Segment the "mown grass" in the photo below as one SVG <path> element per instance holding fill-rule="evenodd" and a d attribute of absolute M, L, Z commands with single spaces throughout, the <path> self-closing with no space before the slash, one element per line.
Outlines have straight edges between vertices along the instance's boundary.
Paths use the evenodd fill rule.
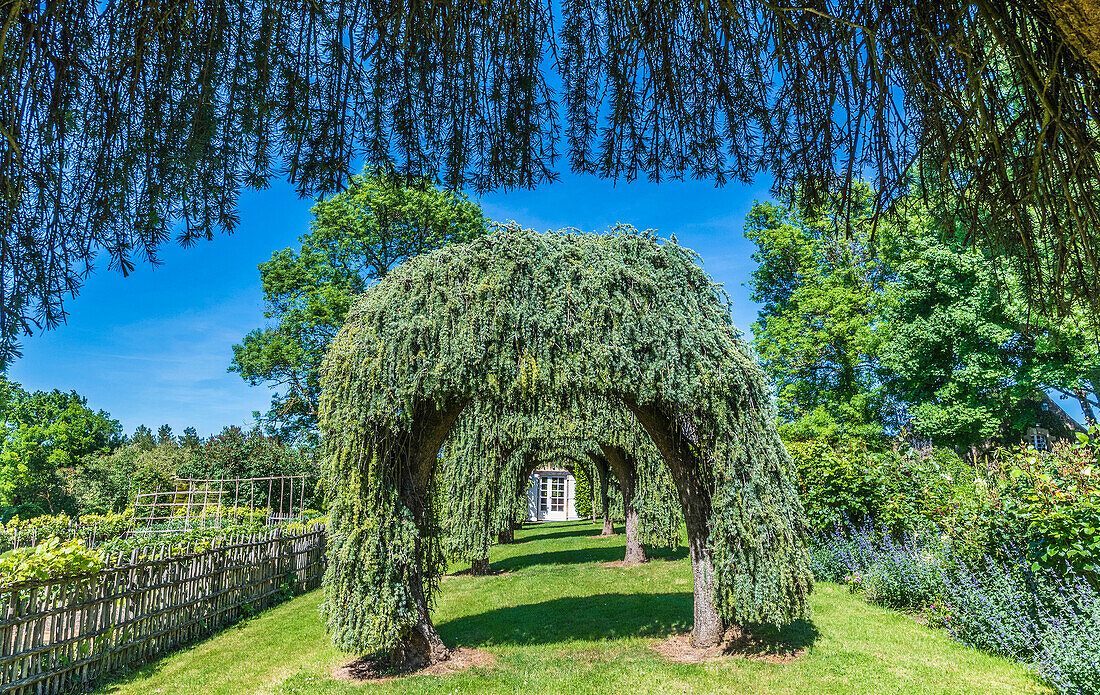
<path fill-rule="evenodd" d="M 692 609 L 690 569 L 684 549 L 653 553 L 657 558 L 642 567 L 610 568 L 600 564 L 622 559 L 623 537 L 589 538 L 597 530 L 588 522 L 544 524 L 517 532 L 517 543 L 493 549 L 493 567 L 505 573 L 490 577 L 450 576 L 444 578 L 434 619 L 448 645 L 482 648 L 496 656 L 496 665 L 443 676 L 413 676 L 378 684 L 356 684 L 332 678 L 334 668 L 353 659 L 331 648 L 317 614 L 319 591 L 299 597 L 193 647 L 148 666 L 99 690 L 102 694 L 203 694 L 469 693 L 717 693 L 792 694 L 811 693 L 1048 693 L 1022 666 L 956 644 L 942 631 L 928 628 L 909 617 L 870 606 L 838 585 L 819 583 L 812 598 L 813 620 L 789 629 L 785 638 L 808 647 L 805 655 L 785 665 L 736 658 L 700 664 L 674 664 L 649 648 L 655 640 L 690 628 Z"/>

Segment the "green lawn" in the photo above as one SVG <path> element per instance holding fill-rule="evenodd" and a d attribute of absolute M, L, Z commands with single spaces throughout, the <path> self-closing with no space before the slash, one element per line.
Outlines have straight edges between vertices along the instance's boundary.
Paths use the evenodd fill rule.
<path fill-rule="evenodd" d="M 497 656 L 496 665 L 443 676 L 415 676 L 380 684 L 358 685 L 331 678 L 333 668 L 352 659 L 331 648 L 317 614 L 319 591 L 303 596 L 100 689 L 101 694 L 246 694 L 523 692 L 580 695 L 591 693 L 868 693 L 1048 693 L 1022 666 L 957 645 L 943 631 L 926 628 L 911 618 L 868 605 L 839 585 L 819 583 L 812 598 L 812 621 L 793 630 L 790 638 L 808 643 L 808 653 L 791 663 L 777 664 L 741 659 L 695 664 L 672 663 L 649 648 L 655 640 L 690 628 L 692 610 L 690 570 L 684 549 L 662 553 L 642 567 L 610 568 L 599 565 L 623 558 L 623 537 L 589 538 L 597 529 L 588 522 L 543 524 L 517 532 L 517 543 L 493 549 L 493 567 L 506 573 L 492 577 L 449 576 L 444 578 L 434 619 L 447 644 L 481 648 Z"/>

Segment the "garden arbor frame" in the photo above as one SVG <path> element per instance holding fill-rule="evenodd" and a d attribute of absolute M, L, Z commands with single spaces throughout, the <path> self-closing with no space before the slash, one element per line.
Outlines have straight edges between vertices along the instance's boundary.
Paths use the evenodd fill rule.
<path fill-rule="evenodd" d="M 336 646 L 355 651 L 389 650 L 394 663 L 412 667 L 446 659 L 449 654 L 431 620 L 430 605 L 444 566 L 433 482 L 440 451 L 459 417 L 470 404 L 490 423 L 498 411 L 511 428 L 572 412 L 581 418 L 594 408 L 625 409 L 656 446 L 674 481 L 685 521 L 694 582 L 694 645 L 711 646 L 721 642 L 726 625 L 736 623 L 786 623 L 806 615 L 811 579 L 804 547 L 807 525 L 789 471 L 791 462 L 779 439 L 769 389 L 753 354 L 730 322 L 728 301 L 687 249 L 626 228 L 608 234 L 538 233 L 508 226 L 469 244 L 450 246 L 402 264 L 361 297 L 330 348 L 324 367 L 321 421 L 329 449 L 325 473 L 332 492 L 330 554 L 322 610 Z M 467 457 L 467 465 L 485 467 L 472 481 L 500 480 L 504 459 Z"/>

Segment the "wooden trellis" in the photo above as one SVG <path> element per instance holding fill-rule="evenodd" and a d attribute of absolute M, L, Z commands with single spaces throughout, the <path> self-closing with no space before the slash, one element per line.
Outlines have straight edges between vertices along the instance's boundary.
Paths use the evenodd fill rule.
<path fill-rule="evenodd" d="M 139 493 L 135 496 L 134 509 L 135 531 L 140 533 L 187 528 L 211 526 L 220 527 L 227 507 L 242 508 L 247 506 L 251 515 L 258 509 L 267 509 L 266 522 L 272 524 L 301 519 L 305 505 L 308 475 L 245 478 L 177 478 L 173 480 L 174 490 Z M 171 528 L 157 528 L 171 523 Z"/>

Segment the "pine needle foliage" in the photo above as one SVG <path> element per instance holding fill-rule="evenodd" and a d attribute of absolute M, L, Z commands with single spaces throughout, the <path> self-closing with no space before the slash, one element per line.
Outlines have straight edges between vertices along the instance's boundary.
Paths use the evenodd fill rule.
<path fill-rule="evenodd" d="M 713 601 L 725 621 L 782 624 L 806 615 L 811 579 L 804 548 L 807 526 L 790 474 L 791 462 L 775 430 L 776 415 L 765 380 L 752 352 L 731 322 L 728 301 L 686 248 L 622 226 L 607 234 L 541 233 L 506 226 L 474 242 L 446 247 L 401 264 L 360 298 L 325 358 L 320 422 L 328 447 L 325 475 L 331 499 L 331 537 L 323 613 L 336 645 L 355 651 L 396 649 L 424 624 L 444 563 L 434 469 L 448 434 L 471 432 L 469 454 L 460 454 L 466 481 L 497 487 L 514 459 L 492 442 L 508 440 L 493 428 L 563 433 L 563 423 L 589 423 L 592 407 L 612 403 L 669 424 L 660 436 L 685 453 L 679 490 L 707 508 L 707 523 L 698 543 L 714 561 L 707 575 Z M 483 511 L 491 505 L 488 495 L 471 499 Z M 460 422 L 470 412 L 480 421 L 475 428 Z"/>
<path fill-rule="evenodd" d="M 768 170 L 780 190 L 796 182 L 818 196 L 866 177 L 881 194 L 880 211 L 905 192 L 914 168 L 938 187 L 928 195 L 955 202 L 974 224 L 973 239 L 987 249 L 1020 258 L 1031 271 L 1036 298 L 1100 297 L 1100 204 L 1096 193 L 1100 170 L 1100 46 L 1093 0 L 964 0 L 613 2 L 594 0 L 498 0 L 414 3 L 389 0 L 260 0 L 121 2 L 0 0 L 0 363 L 10 359 L 18 334 L 64 320 L 63 299 L 76 290 L 97 257 L 126 272 L 137 258 L 156 261 L 159 247 L 174 235 L 185 245 L 235 226 L 241 188 L 261 188 L 285 173 L 304 196 L 339 191 L 357 163 L 476 190 L 532 186 L 555 179 L 560 158 L 574 170 L 614 178 L 702 178 L 722 183 Z"/>

